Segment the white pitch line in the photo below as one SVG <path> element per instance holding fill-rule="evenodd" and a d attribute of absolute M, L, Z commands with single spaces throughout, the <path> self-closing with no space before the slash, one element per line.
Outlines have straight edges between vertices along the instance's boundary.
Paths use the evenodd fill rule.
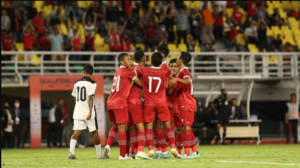
<path fill-rule="evenodd" d="M 294 163 L 284 163 L 268 162 L 259 162 L 243 161 L 235 161 L 219 160 L 215 160 L 215 162 L 222 163 L 233 163 L 246 164 L 250 164 L 265 165 L 276 165 L 291 166 L 300 166 L 300 164 Z"/>

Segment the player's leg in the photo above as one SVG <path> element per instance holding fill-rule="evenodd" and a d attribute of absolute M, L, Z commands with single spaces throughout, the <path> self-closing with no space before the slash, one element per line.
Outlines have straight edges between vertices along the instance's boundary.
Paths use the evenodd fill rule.
<path fill-rule="evenodd" d="M 113 110 L 108 110 L 109 120 L 109 121 L 114 123 L 114 124 L 110 129 L 108 135 L 108 137 L 105 148 L 104 149 L 104 155 L 103 153 L 104 158 L 108 159 L 109 157 L 109 155 L 110 149 L 115 138 L 118 132 L 118 127 L 116 123 L 116 118 L 115 118 Z"/>
<path fill-rule="evenodd" d="M 74 120 L 74 126 L 73 128 L 74 132 L 72 136 L 70 141 L 69 158 L 72 159 L 76 159 L 75 154 L 75 149 L 77 141 L 77 139 L 78 139 L 80 135 L 82 130 L 86 129 L 87 125 L 86 126 L 85 120 Z"/>
<path fill-rule="evenodd" d="M 157 130 L 162 129 L 163 127 L 163 123 L 157 118 L 156 117 L 153 128 L 154 134 L 153 132 L 154 136 L 154 144 L 156 149 L 156 153 L 158 153 L 158 154 L 162 152 L 161 144 L 159 142 L 158 136 L 160 135 L 157 135 Z"/>
<path fill-rule="evenodd" d="M 151 159 L 154 155 L 153 146 L 153 138 L 152 134 L 153 130 L 153 124 L 155 120 L 155 107 L 149 106 L 145 106 L 144 109 L 144 117 L 146 125 L 145 131 L 145 135 L 146 143 L 148 147 L 148 151 L 149 151 L 148 155 Z"/>
<path fill-rule="evenodd" d="M 93 138 L 93 140 L 96 152 L 97 158 L 100 159 L 102 158 L 101 149 L 100 139 L 98 133 L 98 127 L 97 118 L 95 117 L 94 119 L 86 120 L 87 126 L 89 130 L 90 133 L 91 131 Z"/>
<path fill-rule="evenodd" d="M 137 130 L 135 125 L 131 125 L 129 129 L 130 131 L 130 146 L 131 144 L 130 151 L 130 155 L 134 158 L 137 152 L 138 145 L 137 138 Z"/>
<path fill-rule="evenodd" d="M 223 129 L 223 138 L 222 136 L 223 140 L 222 144 L 225 145 L 226 145 L 225 141 L 226 139 L 227 125 L 229 124 L 225 123 L 224 122 Z"/>
<path fill-rule="evenodd" d="M 170 118 L 169 110 L 167 106 L 161 106 L 156 109 L 157 111 L 158 118 L 162 121 L 165 127 L 167 134 L 167 136 L 170 142 L 171 150 L 172 155 L 176 158 L 181 158 L 181 155 L 179 155 L 176 149 L 175 140 L 175 134 L 173 129 L 171 125 Z"/>
<path fill-rule="evenodd" d="M 177 127 L 175 128 L 176 136 L 176 145 L 178 153 L 181 154 L 181 150 L 182 152 L 184 138 L 183 133 L 184 132 L 182 127 Z"/>
<path fill-rule="evenodd" d="M 75 130 L 71 138 L 70 142 L 69 157 L 71 159 L 76 159 L 75 154 L 75 149 L 78 137 L 80 136 L 81 132 L 81 130 Z"/>

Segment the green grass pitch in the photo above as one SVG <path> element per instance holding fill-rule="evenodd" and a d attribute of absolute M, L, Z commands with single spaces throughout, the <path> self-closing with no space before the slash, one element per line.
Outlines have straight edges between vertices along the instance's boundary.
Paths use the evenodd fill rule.
<path fill-rule="evenodd" d="M 113 147 L 110 154 L 111 158 L 106 160 L 96 160 L 95 148 L 88 148 L 82 149 L 76 148 L 75 152 L 78 159 L 76 160 L 68 160 L 68 148 L 42 149 L 14 149 L 10 150 L 6 149 L 1 149 L 1 167 L 5 168 L 11 167 L 15 168 L 20 167 L 26 167 L 39 168 L 43 167 L 56 168 L 73 168 L 77 167 L 84 168 L 158 168 L 252 168 L 256 167 L 261 168 L 277 168 L 300 167 L 300 145 L 262 145 L 258 146 L 254 145 L 229 145 L 225 146 L 200 146 L 199 148 L 201 155 L 201 159 L 197 160 L 180 160 L 172 158 L 167 160 L 118 160 L 119 148 Z"/>

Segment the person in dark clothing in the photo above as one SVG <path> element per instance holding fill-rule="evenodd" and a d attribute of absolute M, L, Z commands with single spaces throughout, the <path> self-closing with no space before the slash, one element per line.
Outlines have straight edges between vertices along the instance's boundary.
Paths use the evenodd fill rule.
<path fill-rule="evenodd" d="M 167 14 L 167 18 L 166 16 L 163 23 L 165 26 L 169 36 L 168 41 L 168 43 L 174 43 L 175 41 L 175 35 L 174 31 L 175 19 L 174 14 L 169 10 Z"/>
<path fill-rule="evenodd" d="M 7 106 L 6 108 L 5 106 L 1 113 L 1 142 L 5 141 L 4 140 L 3 138 L 4 130 L 7 126 L 8 122 L 8 117 L 5 110 L 6 110 Z"/>
<path fill-rule="evenodd" d="M 267 50 L 265 51 L 269 51 L 269 49 L 267 39 L 267 24 L 263 18 L 261 18 L 258 23 L 259 28 L 258 28 L 257 32 L 258 36 L 258 40 L 259 42 L 257 44 L 258 49 L 259 47 L 260 52 L 263 52 L 263 49 Z"/>
<path fill-rule="evenodd" d="M 200 45 L 201 43 L 201 29 L 200 25 L 202 25 L 202 15 L 197 11 L 193 11 L 192 14 L 189 19 L 190 22 L 191 34 L 195 40 L 197 40 Z"/>
<path fill-rule="evenodd" d="M 272 40 L 272 45 L 271 43 L 272 51 L 277 51 L 282 52 L 283 51 L 283 47 L 282 43 L 281 36 L 282 35 L 278 34 L 276 39 Z"/>
<path fill-rule="evenodd" d="M 298 142 L 298 126 L 300 118 L 300 111 L 299 98 L 297 98 L 296 94 L 292 93 L 291 96 L 290 102 L 287 103 L 287 107 L 286 111 L 285 120 L 286 136 L 287 140 L 286 143 L 290 143 L 290 131 L 292 130 L 294 142 L 296 145 Z"/>
<path fill-rule="evenodd" d="M 31 6 L 27 8 L 26 9 L 27 16 L 27 20 L 32 20 L 37 14 L 37 9 L 34 7 L 35 1 L 31 1 Z"/>
<path fill-rule="evenodd" d="M 242 107 L 238 106 L 237 100 L 238 99 L 234 98 L 232 99 L 231 100 L 231 104 L 230 115 L 230 119 L 238 120 L 239 119 L 243 119 L 241 108 Z"/>
<path fill-rule="evenodd" d="M 5 102 L 4 105 L 4 113 L 6 117 L 3 117 L 7 119 L 6 122 L 8 124 L 5 124 L 6 126 L 3 130 L 2 148 L 8 147 L 9 148 L 14 148 L 15 144 L 14 143 L 14 134 L 13 129 L 15 121 L 15 117 L 14 113 L 12 113 L 9 107 L 9 103 Z"/>
<path fill-rule="evenodd" d="M 230 99 L 228 98 L 227 97 L 227 90 L 225 89 L 221 89 L 221 95 L 217 98 L 214 101 L 212 105 L 213 111 L 214 109 L 216 116 L 217 114 L 217 121 L 218 119 L 216 135 L 217 139 L 216 138 L 215 144 L 217 144 L 219 139 L 220 139 L 219 131 L 222 125 L 223 127 L 223 143 L 221 144 L 225 145 L 226 135 L 226 130 L 229 123 L 230 110 L 230 106 L 229 103 Z"/>
<path fill-rule="evenodd" d="M 112 1 L 108 1 L 107 5 L 106 14 L 106 18 L 107 30 L 110 31 L 113 29 L 117 32 L 118 26 L 117 28 L 118 16 L 118 8 L 117 6 L 113 6 L 113 2 Z"/>
<path fill-rule="evenodd" d="M 21 108 L 20 110 L 20 104 L 19 100 L 15 100 L 14 105 L 14 109 L 12 109 L 12 113 L 16 114 L 15 115 L 15 120 L 14 129 L 16 141 L 16 147 L 19 148 L 20 148 L 21 141 L 22 129 L 24 125 L 24 120 L 25 120 L 24 116 L 24 112 Z"/>
<path fill-rule="evenodd" d="M 63 113 L 61 107 L 58 107 L 57 104 L 56 99 L 52 100 L 52 106 L 47 116 L 48 116 L 48 138 L 47 143 L 48 147 L 52 147 L 51 146 L 50 144 L 52 140 L 52 146 L 57 146 L 57 139 L 58 131 L 63 115 Z"/>

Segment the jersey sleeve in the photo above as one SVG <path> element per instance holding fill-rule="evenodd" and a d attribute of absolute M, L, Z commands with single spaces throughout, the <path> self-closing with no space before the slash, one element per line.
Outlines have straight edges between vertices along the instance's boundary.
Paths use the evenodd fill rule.
<path fill-rule="evenodd" d="M 216 105 L 218 102 L 218 98 L 214 99 L 213 103 Z"/>
<path fill-rule="evenodd" d="M 137 76 L 142 76 L 143 74 L 143 72 L 144 68 L 138 68 L 138 70 L 137 68 L 135 72 Z"/>
<path fill-rule="evenodd" d="M 76 97 L 76 88 L 74 84 L 73 90 L 71 94 L 73 97 Z"/>
<path fill-rule="evenodd" d="M 179 90 L 186 86 L 187 85 L 180 83 L 182 82 L 176 82 L 176 89 Z"/>
<path fill-rule="evenodd" d="M 128 71 L 126 75 L 128 79 L 129 78 L 130 80 L 134 80 L 137 76 L 133 70 L 129 70 L 131 71 Z"/>
<path fill-rule="evenodd" d="M 181 78 L 183 79 L 184 78 L 188 78 L 190 81 L 192 78 L 190 72 L 186 69 L 184 69 L 181 73 Z"/>
<path fill-rule="evenodd" d="M 88 94 L 90 96 L 95 94 L 97 85 L 95 82 L 94 84 L 92 84 Z"/>

